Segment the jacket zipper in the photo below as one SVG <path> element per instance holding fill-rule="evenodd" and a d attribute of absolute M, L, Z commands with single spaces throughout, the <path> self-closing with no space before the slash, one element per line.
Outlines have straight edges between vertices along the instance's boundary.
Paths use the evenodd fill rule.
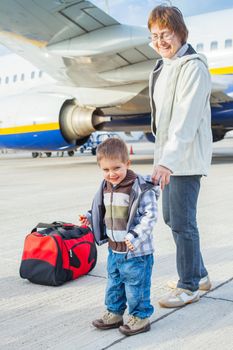
<path fill-rule="evenodd" d="M 115 241 L 114 235 L 113 232 L 113 211 L 112 207 L 113 199 L 113 189 L 111 189 L 110 204 L 111 219 L 111 230 L 113 241 Z"/>

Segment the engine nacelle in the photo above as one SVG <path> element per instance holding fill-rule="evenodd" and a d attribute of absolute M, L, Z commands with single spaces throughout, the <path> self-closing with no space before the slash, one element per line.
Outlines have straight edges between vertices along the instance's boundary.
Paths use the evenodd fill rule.
<path fill-rule="evenodd" d="M 86 142 L 91 133 L 96 130 L 101 123 L 106 120 L 101 111 L 94 108 L 83 108 L 78 105 L 75 100 L 68 100 L 66 95 L 46 94 L 41 94 L 27 94 L 11 96 L 1 99 L 0 120 L 0 148 L 4 148 L 45 151 L 66 150 L 73 149 Z"/>
<path fill-rule="evenodd" d="M 94 108 L 90 107 L 82 107 L 75 103 L 75 100 L 67 100 L 63 105 L 60 112 L 59 120 L 61 131 L 65 139 L 70 142 L 76 141 L 76 143 L 90 135 L 93 132 L 97 130 L 100 125 L 109 120 L 109 118 L 104 116 L 103 112 L 99 109 Z"/>

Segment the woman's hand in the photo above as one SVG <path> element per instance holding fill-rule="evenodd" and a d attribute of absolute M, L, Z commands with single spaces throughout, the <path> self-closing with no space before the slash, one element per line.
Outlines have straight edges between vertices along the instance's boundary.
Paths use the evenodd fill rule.
<path fill-rule="evenodd" d="M 170 180 L 170 176 L 171 176 L 172 172 L 171 170 L 163 166 L 159 165 L 154 167 L 152 175 L 152 180 L 155 185 L 159 185 L 160 183 L 161 189 L 162 190 L 163 190 L 165 186 L 169 184 Z"/>
<path fill-rule="evenodd" d="M 86 216 L 84 215 L 79 215 L 79 221 L 81 225 L 90 226 L 90 224 Z"/>

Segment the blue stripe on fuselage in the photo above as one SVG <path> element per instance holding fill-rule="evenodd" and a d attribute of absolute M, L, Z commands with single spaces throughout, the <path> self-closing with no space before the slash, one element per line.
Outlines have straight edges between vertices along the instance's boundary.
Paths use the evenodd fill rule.
<path fill-rule="evenodd" d="M 25 133 L 16 134 L 0 135 L 0 148 L 18 149 L 33 150 L 41 150 L 54 151 L 58 150 L 71 149 L 75 148 L 75 144 L 67 143 L 61 134 L 60 130 L 51 130 L 49 131 L 45 131 Z"/>

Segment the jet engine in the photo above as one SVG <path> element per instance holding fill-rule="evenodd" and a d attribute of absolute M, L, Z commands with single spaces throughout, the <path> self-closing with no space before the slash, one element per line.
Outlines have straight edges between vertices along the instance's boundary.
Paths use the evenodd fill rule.
<path fill-rule="evenodd" d="M 99 128 L 105 121 L 109 121 L 110 117 L 105 117 L 100 109 L 79 106 L 75 99 L 70 99 L 63 95 L 59 95 L 51 93 L 43 94 L 27 94 L 10 96 L 1 100 L 0 121 L 0 148 L 22 149 L 26 150 L 49 151 L 72 150 L 86 142 L 91 133 Z"/>

